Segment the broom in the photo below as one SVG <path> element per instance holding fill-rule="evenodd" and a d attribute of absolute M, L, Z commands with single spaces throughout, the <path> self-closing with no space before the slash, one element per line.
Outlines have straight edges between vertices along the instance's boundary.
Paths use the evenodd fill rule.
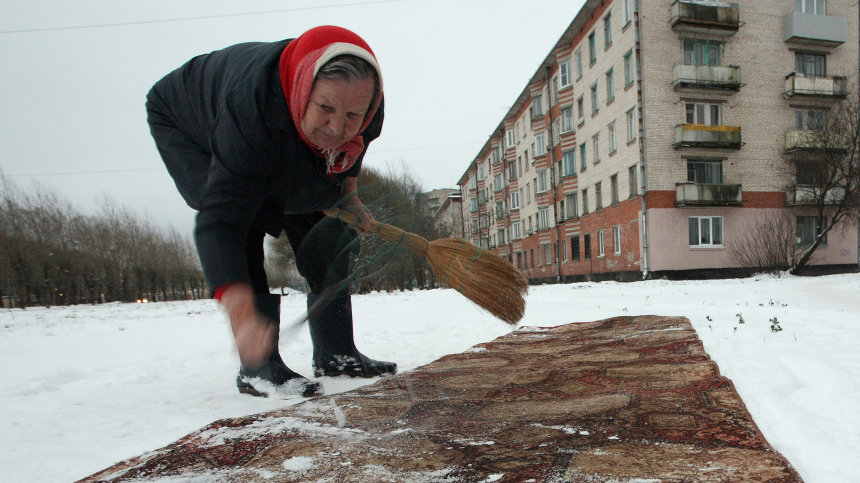
<path fill-rule="evenodd" d="M 441 281 L 453 288 L 477 305 L 508 324 L 515 325 L 523 317 L 525 309 L 525 296 L 528 291 L 528 281 L 515 267 L 505 260 L 462 239 L 448 238 L 430 241 L 420 236 L 390 225 L 373 220 L 368 232 L 377 234 L 382 238 L 390 242 L 401 245 L 417 255 L 426 258 L 431 269 Z M 350 211 L 335 208 L 331 210 L 325 210 L 325 214 L 352 225 L 358 225 L 360 221 L 359 217 Z"/>

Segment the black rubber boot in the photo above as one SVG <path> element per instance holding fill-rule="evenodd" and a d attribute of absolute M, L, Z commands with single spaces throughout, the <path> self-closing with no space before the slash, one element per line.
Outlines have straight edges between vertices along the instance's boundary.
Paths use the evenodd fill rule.
<path fill-rule="evenodd" d="M 354 343 L 351 301 L 349 294 L 336 296 L 322 307 L 313 307 L 319 296 L 315 294 L 308 294 L 309 325 L 313 346 L 313 361 L 314 373 L 317 377 L 328 376 L 372 377 L 395 374 L 397 370 L 396 363 L 370 359 L 359 352 Z"/>
<path fill-rule="evenodd" d="M 252 383 L 256 383 L 261 387 L 271 385 L 273 391 L 307 397 L 322 395 L 323 389 L 320 383 L 313 381 L 298 374 L 288 368 L 281 358 L 278 349 L 279 336 L 276 331 L 273 350 L 265 365 L 258 369 L 252 371 L 241 368 L 237 377 L 237 386 L 240 393 L 248 394 L 265 398 L 267 394 L 254 388 Z M 280 315 L 280 296 L 276 294 L 264 293 L 257 293 L 255 297 L 255 305 L 258 311 L 273 323 L 279 325 Z M 252 381 L 257 378 L 261 381 Z"/>

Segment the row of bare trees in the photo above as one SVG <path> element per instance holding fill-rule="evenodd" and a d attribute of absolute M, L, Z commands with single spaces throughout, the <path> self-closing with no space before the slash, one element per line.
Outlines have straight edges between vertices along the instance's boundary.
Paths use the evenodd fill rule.
<path fill-rule="evenodd" d="M 428 200 L 422 192 L 421 183 L 404 165 L 400 170 L 390 166 L 387 170 L 378 170 L 371 167 L 363 167 L 358 179 L 358 196 L 371 210 L 378 221 L 390 224 L 432 240 L 444 235 L 437 233 L 433 217 L 428 208 Z M 360 256 L 355 260 L 351 288 L 354 293 L 366 293 L 376 290 L 406 290 L 438 287 L 439 283 L 424 259 L 395 244 L 389 243 L 375 236 L 360 236 Z M 296 282 L 300 278 L 295 268 L 295 257 L 284 233 L 277 239 L 270 239 L 267 249 L 267 259 L 266 270 L 272 288 L 288 286 L 298 289 Z"/>
<path fill-rule="evenodd" d="M 205 297 L 204 282 L 195 249 L 189 238 L 172 229 L 164 231 L 148 219 L 143 219 L 107 198 L 101 201 L 98 215 L 88 216 L 77 212 L 71 204 L 52 190 L 37 185 L 25 191 L 0 172 L 0 293 L 5 307 L 46 306 L 120 301 L 129 302 L 145 299 L 158 301 Z"/>

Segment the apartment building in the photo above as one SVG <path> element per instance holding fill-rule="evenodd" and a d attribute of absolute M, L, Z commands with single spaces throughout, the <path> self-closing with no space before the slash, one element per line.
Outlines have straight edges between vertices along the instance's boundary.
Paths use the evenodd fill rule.
<path fill-rule="evenodd" d="M 745 242 L 754 226 L 766 217 L 788 213 L 797 224 L 797 244 L 808 244 L 817 222 L 799 189 L 802 165 L 810 155 L 804 134 L 828 106 L 845 100 L 848 86 L 858 86 L 858 6 L 847 0 L 748 0 L 737 3 L 701 0 L 587 0 L 458 182 L 462 191 L 466 237 L 512 262 L 533 282 L 596 279 L 636 279 L 645 276 L 690 277 L 738 268 L 731 249 Z M 830 231 L 826 245 L 820 247 L 813 263 L 837 269 L 858 266 L 858 231 L 855 227 Z"/>

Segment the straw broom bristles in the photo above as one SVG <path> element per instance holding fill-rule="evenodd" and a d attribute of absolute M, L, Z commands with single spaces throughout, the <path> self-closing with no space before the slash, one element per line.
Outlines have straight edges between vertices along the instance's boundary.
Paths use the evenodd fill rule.
<path fill-rule="evenodd" d="M 374 220 L 369 231 L 392 243 L 399 244 L 416 254 L 426 258 L 431 269 L 442 281 L 459 292 L 471 301 L 507 323 L 514 325 L 523 317 L 525 309 L 525 296 L 528 291 L 528 281 L 516 268 L 504 259 L 478 247 L 462 239 L 448 238 L 430 241 L 420 236 Z M 359 220 L 357 215 L 345 210 L 334 209 L 325 213 L 329 216 L 340 219 L 347 223 L 355 225 Z"/>

